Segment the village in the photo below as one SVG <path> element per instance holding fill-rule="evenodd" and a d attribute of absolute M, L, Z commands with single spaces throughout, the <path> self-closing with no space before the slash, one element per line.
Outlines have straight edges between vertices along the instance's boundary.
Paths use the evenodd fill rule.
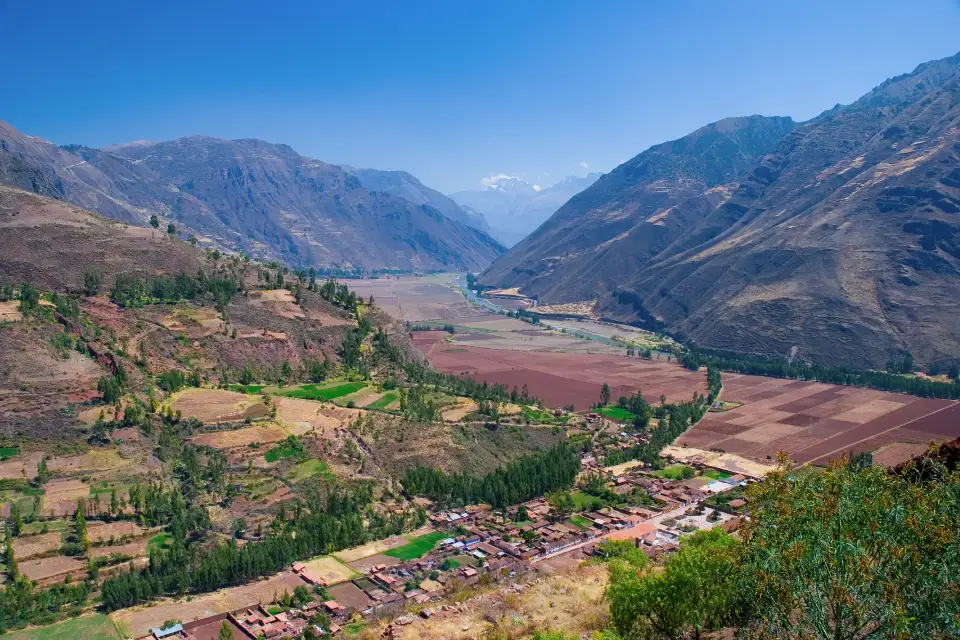
<path fill-rule="evenodd" d="M 415 535 L 395 540 L 399 546 L 389 550 L 390 541 L 310 561 L 294 563 L 283 582 L 289 586 L 267 602 L 254 602 L 226 613 L 154 628 L 139 640 L 180 638 L 196 640 L 216 640 L 226 627 L 234 638 L 295 638 L 311 632 L 315 637 L 336 636 L 361 628 L 371 619 L 391 619 L 387 637 L 415 618 L 443 617 L 452 607 L 442 602 L 455 590 L 476 585 L 513 584 L 522 576 L 561 571 L 577 566 L 603 550 L 598 546 L 605 541 L 629 541 L 652 560 L 677 548 L 682 535 L 719 526 L 735 532 L 746 506 L 743 489 L 758 478 L 710 467 L 697 460 L 685 464 L 671 463 L 659 471 L 637 462 L 604 471 L 589 452 L 580 458 L 583 467 L 576 491 L 535 499 L 507 510 L 494 511 L 487 505 L 473 505 L 453 510 L 434 510 L 427 500 L 417 499 L 430 509 L 429 524 Z M 347 571 L 331 570 L 334 562 Z"/>

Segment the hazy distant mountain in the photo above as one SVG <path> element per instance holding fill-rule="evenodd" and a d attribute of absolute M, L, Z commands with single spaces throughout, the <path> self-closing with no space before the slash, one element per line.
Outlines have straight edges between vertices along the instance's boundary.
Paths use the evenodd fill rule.
<path fill-rule="evenodd" d="M 849 106 L 838 106 L 799 126 L 788 119 L 755 117 L 723 120 L 678 140 L 653 147 L 616 169 L 565 205 L 540 229 L 495 262 L 480 278 L 485 285 L 516 286 L 545 302 L 597 299 L 602 316 L 661 327 L 705 347 L 761 354 L 795 354 L 818 361 L 862 367 L 883 367 L 890 358 L 910 351 L 919 364 L 958 362 L 960 343 L 960 54 L 919 66 L 914 72 L 890 79 Z"/>
<path fill-rule="evenodd" d="M 447 217 L 424 198 L 412 201 L 385 191 L 364 187 L 357 177 L 336 166 L 301 156 L 288 146 L 256 140 L 227 140 L 198 136 L 157 143 L 143 141 L 110 147 L 109 151 L 76 146 L 59 147 L 47 141 L 22 134 L 0 122 L 0 182 L 66 200 L 119 220 L 145 226 L 152 213 L 205 241 L 261 257 L 281 259 L 295 266 L 355 266 L 364 268 L 475 270 L 486 266 L 505 249 L 484 232 Z"/>
<path fill-rule="evenodd" d="M 570 176 L 551 186 L 544 188 L 531 184 L 516 176 L 499 175 L 491 178 L 488 186 L 481 190 L 469 190 L 451 194 L 451 198 L 463 208 L 483 215 L 490 226 L 492 235 L 508 246 L 516 244 L 540 225 L 573 196 L 590 186 L 600 177 L 600 173 L 590 173 L 583 177 Z"/>
<path fill-rule="evenodd" d="M 432 206 L 451 219 L 484 231 L 490 234 L 490 228 L 483 215 L 475 211 L 464 209 L 449 197 L 422 184 L 415 176 L 403 171 L 385 171 L 373 169 L 359 169 L 345 165 L 339 165 L 346 171 L 359 179 L 364 188 L 376 191 L 382 191 L 419 205 L 424 204 Z"/>

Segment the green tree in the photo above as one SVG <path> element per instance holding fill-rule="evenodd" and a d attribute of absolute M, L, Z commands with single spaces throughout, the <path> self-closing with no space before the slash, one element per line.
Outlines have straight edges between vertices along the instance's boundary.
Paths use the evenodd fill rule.
<path fill-rule="evenodd" d="M 39 302 L 39 293 L 29 282 L 23 282 L 20 286 L 18 300 L 19 298 L 19 307 L 21 311 L 25 313 L 35 309 Z"/>
<path fill-rule="evenodd" d="M 176 234 L 176 229 L 174 224 L 172 223 L 168 223 L 166 230 L 167 234 L 172 235 Z"/>
<path fill-rule="evenodd" d="M 571 494 L 569 491 L 553 491 L 546 496 L 548 502 L 552 510 L 552 513 L 557 520 L 565 520 L 575 510 L 576 506 Z"/>
<path fill-rule="evenodd" d="M 157 216 L 155 215 L 151 215 L 150 220 L 150 224 L 153 228 L 158 229 L 159 227 L 159 220 Z"/>
<path fill-rule="evenodd" d="M 649 572 L 620 560 L 610 562 L 610 584 L 607 591 L 612 621 L 619 634 L 626 640 L 653 638 L 693 638 L 698 640 L 706 634 L 737 623 L 743 610 L 740 575 L 736 562 L 736 540 L 719 529 L 697 533 L 683 540 L 679 551 L 670 556 L 661 572 Z"/>
<path fill-rule="evenodd" d="M 610 403 L 611 393 L 610 387 L 607 383 L 603 383 L 601 390 L 600 402 L 601 406 L 605 406 Z"/>
<path fill-rule="evenodd" d="M 601 558 L 608 562 L 615 561 L 621 561 L 636 569 L 643 569 L 647 567 L 648 561 L 646 556 L 640 548 L 638 548 L 634 542 L 629 540 L 607 540 L 598 545 L 597 555 Z"/>
<path fill-rule="evenodd" d="M 960 596 L 955 579 L 960 573 L 960 475 L 934 463 L 912 466 L 904 474 L 892 474 L 878 465 L 862 468 L 843 459 L 821 472 L 794 470 L 787 464 L 750 490 L 751 518 L 741 531 L 745 543 L 740 561 L 751 573 L 756 616 L 748 629 L 753 638 L 858 640 L 864 638 L 924 638 L 960 636 Z"/>
<path fill-rule="evenodd" d="M 38 463 L 37 472 L 37 483 L 41 485 L 45 484 L 50 478 L 50 473 L 47 466 L 47 456 L 45 455 L 40 459 L 42 460 Z"/>
<path fill-rule="evenodd" d="M 218 640 L 233 640 L 233 633 L 229 624 L 225 619 L 220 628 L 218 636 Z"/>
<path fill-rule="evenodd" d="M 313 600 L 312 596 L 306 586 L 302 585 L 299 585 L 294 588 L 293 597 L 294 601 L 301 605 L 305 605 Z"/>
<path fill-rule="evenodd" d="M 10 579 L 9 582 L 16 582 L 19 576 L 18 565 L 15 555 L 14 544 L 14 536 L 9 526 L 7 527 L 6 536 L 5 561 L 8 575 Z"/>
<path fill-rule="evenodd" d="M 84 275 L 83 289 L 84 293 L 87 297 L 96 296 L 99 292 L 102 285 L 102 276 L 98 273 L 91 271 L 87 271 Z"/>
<path fill-rule="evenodd" d="M 77 502 L 77 507 L 74 518 L 75 522 L 75 535 L 78 544 L 82 545 L 85 550 L 89 548 L 89 542 L 85 517 L 84 513 L 85 509 L 85 503 L 83 498 L 79 498 Z"/>
<path fill-rule="evenodd" d="M 12 502 L 10 507 L 9 518 L 10 525 L 8 530 L 11 536 L 17 537 L 22 533 L 23 525 L 23 520 L 18 503 L 16 502 Z"/>

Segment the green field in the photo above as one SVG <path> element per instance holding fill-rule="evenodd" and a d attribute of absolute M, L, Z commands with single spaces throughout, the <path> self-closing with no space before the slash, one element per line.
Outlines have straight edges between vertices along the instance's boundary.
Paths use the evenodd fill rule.
<path fill-rule="evenodd" d="M 265 388 L 265 385 L 256 385 L 252 384 L 250 385 L 230 384 L 229 389 L 233 391 L 249 394 L 254 394 L 258 393 Z"/>
<path fill-rule="evenodd" d="M 533 422 L 554 422 L 554 417 L 551 411 L 544 410 L 540 410 L 534 407 L 532 408 L 528 406 L 523 406 L 522 411 L 524 416 Z"/>
<path fill-rule="evenodd" d="M 374 409 L 383 410 L 397 399 L 398 395 L 394 392 L 386 392 L 383 396 L 365 407 L 367 409 Z"/>
<path fill-rule="evenodd" d="M 94 614 L 72 619 L 44 627 L 11 632 L 5 635 L 4 639 L 15 640 L 116 640 L 118 636 L 112 623 L 106 615 L 100 614 Z"/>
<path fill-rule="evenodd" d="M 293 482 L 298 482 L 313 476 L 318 475 L 331 479 L 334 475 L 331 471 L 327 463 L 323 461 L 311 459 L 296 465 L 289 470 L 286 475 L 287 479 Z"/>
<path fill-rule="evenodd" d="M 432 532 L 415 538 L 407 544 L 384 552 L 385 555 L 406 561 L 419 558 L 433 550 L 438 542 L 449 535 L 443 532 Z"/>
<path fill-rule="evenodd" d="M 571 496 L 576 508 L 579 511 L 585 511 L 600 507 L 603 504 L 601 500 L 595 497 L 580 491 L 572 491 Z"/>
<path fill-rule="evenodd" d="M 278 391 L 276 395 L 312 400 L 331 400 L 354 393 L 367 386 L 367 383 L 360 381 L 356 382 L 349 382 L 327 387 L 320 387 L 311 384 L 303 385 L 298 388 Z"/>
<path fill-rule="evenodd" d="M 0 460 L 4 460 L 11 457 L 18 455 L 19 452 L 18 448 L 12 447 L 0 447 Z"/>
<path fill-rule="evenodd" d="M 570 523 L 574 525 L 583 529 L 589 528 L 594 524 L 589 520 L 579 515 L 573 515 L 569 520 Z"/>
<path fill-rule="evenodd" d="M 129 487 L 126 485 L 121 486 L 119 485 L 111 485 L 105 481 L 100 481 L 90 486 L 90 496 L 103 495 L 109 496 L 115 490 L 119 496 L 124 493 Z"/>
<path fill-rule="evenodd" d="M 265 458 L 268 463 L 273 463 L 278 461 L 284 459 L 302 454 L 304 450 L 302 444 L 293 436 L 289 436 L 286 440 L 282 441 L 272 448 L 265 454 Z"/>
<path fill-rule="evenodd" d="M 597 410 L 600 414 L 613 420 L 620 422 L 631 422 L 636 418 L 635 414 L 625 409 L 615 406 L 608 406 Z"/>
<path fill-rule="evenodd" d="M 148 553 L 156 550 L 168 548 L 172 544 L 173 538 L 171 534 L 162 533 L 152 537 L 148 540 Z"/>
<path fill-rule="evenodd" d="M 726 479 L 732 477 L 732 474 L 724 471 L 712 469 L 706 469 L 702 474 L 703 476 L 711 478 L 715 480 L 721 480 Z"/>
<path fill-rule="evenodd" d="M 673 464 L 666 467 L 665 469 L 655 472 L 654 475 L 673 480 L 678 480 L 687 477 L 687 478 L 695 476 L 696 472 L 693 468 L 683 464 Z"/>

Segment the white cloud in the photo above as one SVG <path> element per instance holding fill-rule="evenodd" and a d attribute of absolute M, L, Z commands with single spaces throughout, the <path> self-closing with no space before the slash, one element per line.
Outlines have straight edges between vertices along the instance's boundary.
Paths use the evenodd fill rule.
<path fill-rule="evenodd" d="M 589 167 L 589 163 L 588 162 L 584 160 L 579 163 L 582 168 L 586 169 Z"/>
<path fill-rule="evenodd" d="M 542 187 L 538 184 L 533 184 L 532 187 L 535 190 L 533 191 L 539 192 L 544 187 Z"/>

